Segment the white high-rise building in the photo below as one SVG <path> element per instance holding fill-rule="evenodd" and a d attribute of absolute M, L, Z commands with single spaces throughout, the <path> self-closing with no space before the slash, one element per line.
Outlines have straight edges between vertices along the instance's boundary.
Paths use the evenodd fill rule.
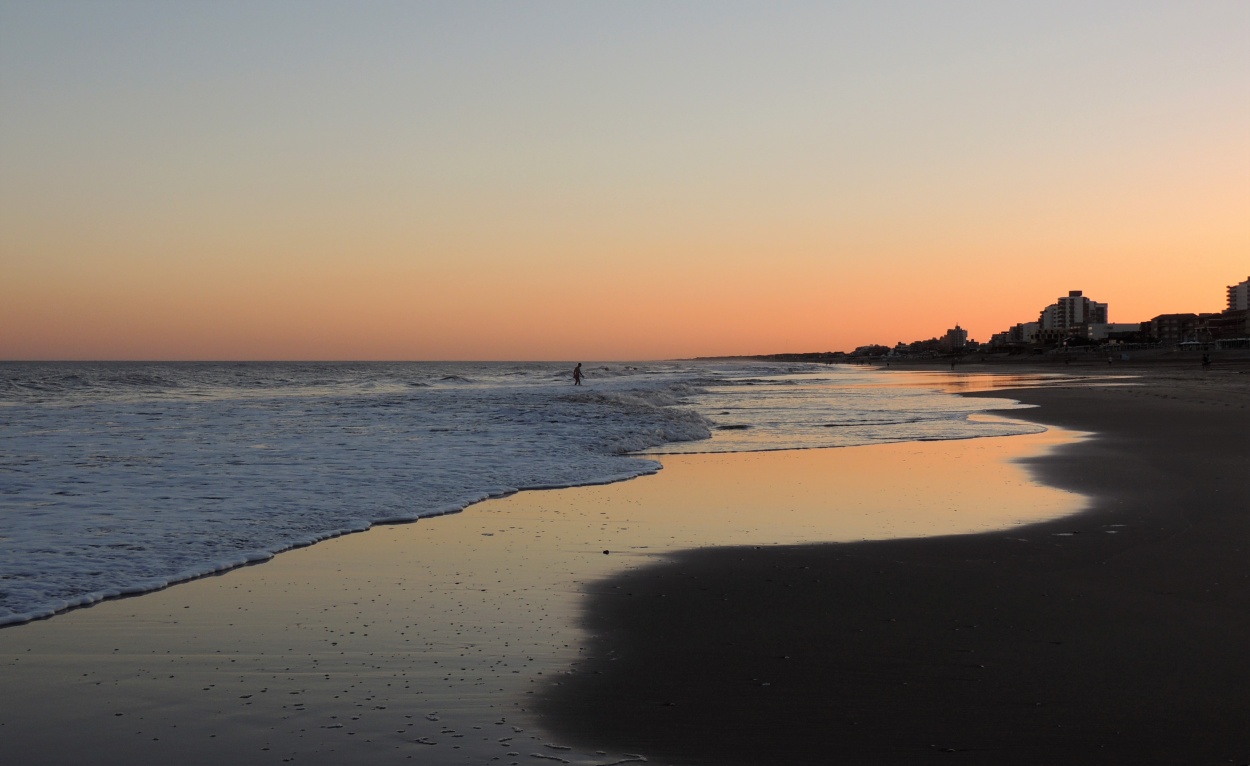
<path fill-rule="evenodd" d="M 1238 284 L 1227 287 L 1228 303 L 1227 310 L 1231 311 L 1236 310 L 1245 310 L 1250 309 L 1250 277 L 1248 279 Z"/>
<path fill-rule="evenodd" d="M 1108 304 L 1095 302 L 1084 296 L 1081 290 L 1073 290 L 1065 297 L 1060 297 L 1057 302 L 1043 309 L 1039 318 L 1040 329 L 1044 332 L 1063 334 L 1075 334 L 1082 326 L 1090 324 L 1104 324 L 1108 322 Z"/>
<path fill-rule="evenodd" d="M 964 348 L 968 342 L 968 332 L 956 324 L 954 328 L 948 330 L 941 340 L 941 346 L 946 350 L 959 350 Z"/>

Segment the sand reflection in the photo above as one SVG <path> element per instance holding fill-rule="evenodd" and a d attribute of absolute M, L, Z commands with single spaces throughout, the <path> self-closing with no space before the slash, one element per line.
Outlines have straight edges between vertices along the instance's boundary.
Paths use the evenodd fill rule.
<path fill-rule="evenodd" d="M 571 764 L 603 763 L 625 755 L 558 749 L 528 708 L 536 688 L 577 667 L 582 649 L 578 619 L 589 585 L 673 551 L 697 546 L 792 543 L 979 532 L 1071 513 L 1083 507 L 1081 497 L 1032 483 L 1020 460 L 1077 436 L 1053 429 L 1042 434 L 951 442 L 909 443 L 788 452 L 667 456 L 661 473 L 616 485 L 529 492 L 480 504 L 456 516 L 376 529 L 283 554 L 266 564 L 0 631 L 0 664 L 12 689 L 22 690 L 0 706 L 0 727 L 14 762 L 176 763 L 337 763 L 410 758 L 424 764 L 512 763 L 554 753 Z"/>
<path fill-rule="evenodd" d="M 884 387 L 927 388 L 953 394 L 1025 388 L 1050 387 L 1077 384 L 1084 386 L 1099 385 L 1126 385 L 1134 383 L 1138 377 L 1134 375 L 1116 374 L 1079 376 L 1062 373 L 1005 373 L 888 370 L 878 370 L 887 374 L 862 387 Z"/>
<path fill-rule="evenodd" d="M 948 442 L 918 442 L 797 451 L 664 456 L 662 473 L 615 486 L 577 488 L 546 493 L 524 493 L 488 503 L 481 511 L 504 515 L 559 512 L 575 516 L 595 511 L 602 519 L 584 544 L 591 548 L 656 551 L 675 548 L 720 545 L 846 541 L 983 532 L 1071 514 L 1085 506 L 1083 497 L 1032 482 L 1022 461 L 1081 436 L 1073 432 L 1053 429 L 1039 434 Z"/>

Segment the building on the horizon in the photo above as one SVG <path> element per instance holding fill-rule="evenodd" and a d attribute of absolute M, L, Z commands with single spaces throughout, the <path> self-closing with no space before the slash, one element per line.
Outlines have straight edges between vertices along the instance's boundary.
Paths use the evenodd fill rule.
<path fill-rule="evenodd" d="M 1039 317 L 1040 330 L 1066 330 L 1078 328 L 1083 324 L 1108 323 L 1108 304 L 1092 301 L 1079 290 L 1073 290 L 1065 297 L 1060 297 L 1057 301 L 1041 311 Z"/>
<path fill-rule="evenodd" d="M 1183 342 L 1198 342 L 1200 333 L 1204 330 L 1204 324 L 1201 317 L 1197 314 L 1191 313 L 1175 313 L 1159 315 L 1148 321 L 1142 323 L 1143 330 L 1156 342 L 1164 346 L 1176 346 Z"/>
<path fill-rule="evenodd" d="M 1227 287 L 1227 311 L 1239 311 L 1250 310 L 1250 278 L 1244 281 Z"/>
<path fill-rule="evenodd" d="M 1149 323 L 1089 323 L 1085 326 L 1086 330 L 1085 336 L 1088 340 L 1099 341 L 1108 341 L 1121 343 L 1126 342 L 1137 342 L 1143 339 L 1143 324 Z"/>
<path fill-rule="evenodd" d="M 1223 312 L 1204 316 L 1205 334 L 1201 340 L 1225 341 L 1250 339 L 1250 309 L 1228 309 Z"/>
<path fill-rule="evenodd" d="M 949 352 L 963 350 L 968 344 L 968 332 L 956 324 L 954 328 L 948 329 L 941 341 L 941 347 L 944 351 Z"/>
<path fill-rule="evenodd" d="M 1244 344 L 1250 343 L 1250 278 L 1244 281 L 1227 287 L 1227 308 L 1218 314 L 1202 315 L 1201 342 L 1214 341 L 1223 345 L 1229 342 Z"/>
<path fill-rule="evenodd" d="M 1141 323 L 1110 323 L 1108 304 L 1093 301 L 1075 289 L 1041 311 L 1037 322 L 1019 324 L 993 335 L 988 346 L 992 349 L 1018 351 L 1027 346 L 1080 346 L 1113 343 L 1141 343 L 1172 347 L 1190 348 L 1212 343 L 1224 348 L 1250 347 L 1250 277 L 1243 282 L 1226 287 L 1227 309 L 1218 313 L 1180 313 L 1162 314 Z"/>
<path fill-rule="evenodd" d="M 1004 331 L 993 335 L 989 344 L 991 348 L 1004 348 L 1026 346 L 1036 342 L 1039 330 L 1039 323 L 1035 322 L 1018 323 Z"/>
<path fill-rule="evenodd" d="M 872 344 L 857 347 L 849 356 L 854 357 L 882 357 L 890 353 L 890 349 L 885 346 L 877 344 Z"/>
<path fill-rule="evenodd" d="M 1213 316 L 1209 321 L 1210 334 L 1212 339 L 1222 341 L 1241 340 L 1244 344 L 1250 337 L 1250 309 L 1242 310 L 1227 311 Z"/>
<path fill-rule="evenodd" d="M 1057 301 L 1041 311 L 1039 317 L 1039 338 L 1045 341 L 1060 342 L 1071 337 L 1087 338 L 1090 334 L 1089 325 L 1109 323 L 1108 304 L 1092 301 L 1079 290 L 1073 290 L 1065 297 L 1060 297 Z"/>

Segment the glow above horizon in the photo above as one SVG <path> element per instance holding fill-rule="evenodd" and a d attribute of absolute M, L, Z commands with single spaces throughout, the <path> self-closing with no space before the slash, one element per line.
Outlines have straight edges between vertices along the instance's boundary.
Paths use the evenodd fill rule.
<path fill-rule="evenodd" d="M 575 4 L 346 3 L 176 4 L 133 2 L 35 4 L 0 0 L 0 359 L 617 359 L 832 350 L 932 337 L 958 322 L 976 339 L 1026 320 L 1072 288 L 1110 305 L 1111 321 L 1140 321 L 1165 312 L 1222 310 L 1224 286 L 1250 277 L 1250 4 L 1111 3 L 1008 7 L 998 4 Z"/>

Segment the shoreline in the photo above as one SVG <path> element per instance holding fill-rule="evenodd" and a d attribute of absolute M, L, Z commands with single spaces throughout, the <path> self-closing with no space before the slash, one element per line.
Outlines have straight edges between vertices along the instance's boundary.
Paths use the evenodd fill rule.
<path fill-rule="evenodd" d="M 206 561 L 186 569 L 132 583 L 70 596 L 57 603 L 44 605 L 26 612 L 0 614 L 0 630 L 52 618 L 109 601 L 141 596 L 207 577 L 219 576 L 231 571 L 267 562 L 282 554 L 347 535 L 362 533 L 379 526 L 411 523 L 459 513 L 478 504 L 528 491 L 562 489 L 616 484 L 656 473 L 662 468 L 660 458 L 667 455 L 686 454 L 724 454 L 716 450 L 667 450 L 672 445 L 688 442 L 670 442 L 664 445 L 621 456 L 649 462 L 630 471 L 608 473 L 572 483 L 535 484 L 492 491 L 471 492 L 454 502 L 409 515 L 362 517 L 345 526 L 317 531 L 295 540 L 262 547 L 236 550 L 227 558 Z M 941 388 L 950 393 L 958 390 L 942 386 L 940 379 L 946 374 L 924 375 L 922 370 L 913 372 L 916 384 Z M 774 451 L 789 451 L 797 449 L 823 449 L 827 447 L 789 447 L 779 447 Z M 1010 377 L 976 375 L 983 381 L 991 377 Z M 703 444 L 703 440 L 688 443 Z M 989 388 L 999 387 L 990 383 Z"/>
<path fill-rule="evenodd" d="M 1094 505 L 1076 516 L 997 533 L 854 543 L 693 550 L 595 585 L 599 593 L 628 588 L 634 599 L 593 598 L 583 615 L 593 662 L 570 683 L 545 689 L 542 711 L 551 728 L 640 750 L 676 764 L 857 764 L 998 763 L 1250 762 L 1250 567 L 1250 492 L 1247 488 L 1250 379 L 1156 370 L 1131 387 L 1068 386 L 1004 392 L 1038 409 L 1011 411 L 1014 418 L 1094 432 L 1097 436 L 1027 463 L 1039 480 L 1090 495 Z"/>
<path fill-rule="evenodd" d="M 380 527 L 287 552 L 259 566 L 243 567 L 134 598 L 113 600 L 0 631 L 0 667 L 13 693 L 0 706 L 0 738 L 15 761 L 53 765 L 91 758 L 95 763 L 333 763 L 362 759 L 440 764 L 520 763 L 545 755 L 588 766 L 626 758 L 636 752 L 603 742 L 575 743 L 537 718 L 534 702 L 547 680 L 564 684 L 579 675 L 588 657 L 577 618 L 596 581 L 663 561 L 674 551 L 727 544 L 758 545 L 1008 527 L 1024 518 L 1071 513 L 1082 498 L 1036 485 L 1014 461 L 1073 437 L 1055 431 L 996 439 L 882 444 L 855 449 L 664 456 L 665 470 L 630 482 L 509 495 L 433 521 Z M 958 470 L 999 477 L 973 497 L 958 479 Z M 889 512 L 908 493 L 928 501 L 909 517 Z M 831 517 L 829 498 L 840 491 L 845 501 Z M 911 466 L 909 481 L 894 480 L 897 465 Z"/>
<path fill-rule="evenodd" d="M 818 714 L 834 708 L 823 688 L 797 694 L 777 668 L 819 682 L 830 665 L 827 647 L 838 646 L 870 690 L 883 671 L 914 686 L 897 658 L 924 647 L 930 636 L 904 612 L 865 619 L 858 638 L 875 654 L 859 658 L 821 632 L 829 626 L 804 617 L 796 627 L 775 620 L 778 608 L 805 616 L 827 610 L 833 581 L 864 609 L 896 604 L 920 571 L 926 585 L 989 589 L 976 540 L 1016 538 L 1019 520 L 1058 517 L 1055 528 L 1075 535 L 1012 545 L 1042 569 L 1080 570 L 1080 548 L 1091 540 L 1159 536 L 1149 528 L 1083 531 L 1069 526 L 1090 513 L 1070 514 L 1084 499 L 1031 481 L 1020 463 L 1040 478 L 1064 473 L 1075 451 L 1107 441 L 1099 437 L 1056 452 L 1052 447 L 1072 438 L 1056 430 L 1011 438 L 885 444 L 842 450 L 662 456 L 667 470 L 623 483 L 509 495 L 430 522 L 383 526 L 284 553 L 261 566 L 242 567 L 135 598 L 117 599 L 0 631 L 0 665 L 15 693 L 0 708 L 0 741 L 22 763 L 57 764 L 92 758 L 99 763 L 333 763 L 360 759 L 437 764 L 520 763 L 547 756 L 586 766 L 646 755 L 651 763 L 925 763 L 912 750 L 861 746 Z M 619 651 L 621 631 L 594 621 L 644 603 L 643 638 L 670 657 Z M 972 597 L 964 603 L 931 602 L 981 628 L 953 630 L 947 638 L 993 627 L 1005 647 L 1014 634 L 981 619 Z M 744 691 L 769 690 L 768 709 L 785 719 L 769 730 Z M 999 411 L 1002 416 L 1048 422 L 1067 404 L 1055 401 L 1039 409 Z M 711 730 L 683 723 L 671 737 L 663 726 L 700 709 L 715 712 Z M 903 716 L 878 735 L 888 742 L 925 732 Z M 945 556 L 967 557 L 969 569 L 922 559 L 925 547 L 937 544 Z M 1098 388 L 1109 401 L 1142 399 L 1158 389 Z M 856 552 L 843 560 L 795 561 L 817 549 Z M 1011 597 L 1059 600 L 1059 591 L 1046 596 L 1012 582 Z M 1234 657 L 1216 691 L 1245 680 Z M 966 760 L 976 760 L 976 743 L 948 742 Z M 956 518 L 946 537 L 918 537 Z M 1020 398 L 1012 391 L 992 387 L 977 396 Z M 938 681 L 967 685 L 990 681 L 963 675 Z M 721 686 L 751 672 L 760 685 Z M 879 694 L 866 699 L 894 710 L 899 700 Z M 1068 425 L 1089 431 L 1087 414 L 1074 413 Z M 731 600 L 707 603 L 712 582 Z M 910 625 L 908 642 L 881 630 Z M 950 390 L 971 389 L 969 377 L 955 375 Z M 1036 396 L 1069 396 L 1068 389 L 1045 387 Z M 1245 644 L 1235 624 L 1227 652 Z M 658 676 L 669 688 L 633 686 Z M 903 540 L 849 542 L 883 535 L 906 536 Z M 731 704 L 726 718 L 706 703 Z M 942 658 L 941 668 L 973 671 Z M 1001 749 L 982 762 L 1003 763 Z M 809 546 L 812 539 L 849 541 Z M 825 747 L 813 757 L 802 747 Z"/>
<path fill-rule="evenodd" d="M 663 467 L 658 464 L 656 468 L 629 474 L 620 474 L 573 484 L 558 484 L 527 486 L 489 494 L 458 504 L 450 505 L 418 516 L 404 517 L 385 517 L 365 521 L 360 525 L 333 530 L 279 546 L 241 551 L 238 557 L 224 562 L 215 562 L 173 574 L 165 578 L 76 596 L 58 605 L 33 612 L 0 616 L 0 630 L 48 620 L 82 609 L 87 609 L 106 602 L 140 597 L 202 579 L 222 576 L 234 571 L 264 564 L 283 554 L 310 547 L 345 536 L 366 533 L 379 527 L 408 525 L 461 513 L 477 505 L 525 492 L 557 490 L 612 485 L 655 474 Z"/>

